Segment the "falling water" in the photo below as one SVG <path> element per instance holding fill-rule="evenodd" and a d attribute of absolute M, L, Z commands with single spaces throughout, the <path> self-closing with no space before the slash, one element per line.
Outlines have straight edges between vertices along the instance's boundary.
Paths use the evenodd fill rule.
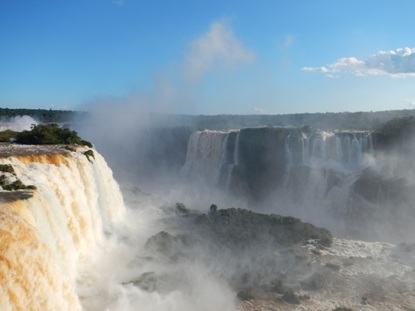
<path fill-rule="evenodd" d="M 110 233 L 114 225 L 124 217 L 125 210 L 120 190 L 112 177 L 112 173 L 101 156 L 94 150 L 94 159 L 89 159 L 79 151 L 68 154 L 32 154 L 0 158 L 0 164 L 11 164 L 16 174 L 25 185 L 35 185 L 31 199 L 11 199 L 0 204 L 0 310 L 82 310 L 76 289 L 76 282 L 80 263 L 97 252 L 105 238 L 105 233 Z M 16 196 L 24 195 L 19 191 L 15 191 Z"/>
<path fill-rule="evenodd" d="M 222 161 L 226 161 L 227 155 L 226 151 L 227 139 L 230 132 L 216 131 L 209 131 L 197 131 L 192 134 L 189 140 L 187 154 L 185 163 L 181 171 L 181 175 L 195 179 L 201 179 L 210 184 L 216 183 L 221 173 Z"/>

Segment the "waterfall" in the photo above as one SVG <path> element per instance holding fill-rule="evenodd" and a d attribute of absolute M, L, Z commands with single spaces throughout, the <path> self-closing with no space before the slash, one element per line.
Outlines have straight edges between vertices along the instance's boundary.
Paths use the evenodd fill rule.
<path fill-rule="evenodd" d="M 180 173 L 193 181 L 202 180 L 206 183 L 236 197 L 251 199 L 255 202 L 262 201 L 282 212 L 304 217 L 308 220 L 319 222 L 321 213 L 345 214 L 350 203 L 348 197 L 352 186 L 366 166 L 366 158 L 374 153 L 370 132 L 335 132 L 319 131 L 312 133 L 305 133 L 298 129 L 286 128 L 257 128 L 234 131 L 197 131 L 192 134 L 189 141 L 186 161 Z"/>
<path fill-rule="evenodd" d="M 293 149 L 294 139 L 291 134 L 285 137 L 285 155 L 286 169 L 283 186 L 277 190 L 278 196 L 281 200 L 282 205 L 289 206 L 290 211 L 296 214 L 309 215 L 310 220 L 318 223 L 321 213 L 333 212 L 338 213 L 345 213 L 348 207 L 348 196 L 352 185 L 360 175 L 365 166 L 365 154 L 373 155 L 373 147 L 370 133 L 364 132 L 348 132 L 340 133 L 319 131 L 319 132 L 307 135 L 303 133 L 297 136 L 299 149 Z M 295 153 L 300 153 L 296 158 Z"/>
<path fill-rule="evenodd" d="M 239 165 L 240 161 L 240 131 L 237 131 L 233 150 L 233 162 L 224 164 L 228 167 L 226 173 L 226 189 L 230 190 L 232 180 L 232 176 L 235 168 Z M 230 142 L 231 146 L 233 146 L 233 142 Z M 229 146 L 228 149 L 230 148 Z"/>
<path fill-rule="evenodd" d="M 1 191 L 0 215 L 0 310 L 66 310 L 70 311 L 83 310 L 76 291 L 79 264 L 95 253 L 106 238 L 106 234 L 110 234 L 114 226 L 124 218 L 125 211 L 122 197 L 118 186 L 112 177 L 112 173 L 102 156 L 94 150 L 94 158 L 87 158 L 80 150 L 76 152 L 46 153 L 37 154 L 33 149 L 19 155 L 0 158 L 0 163 L 13 166 L 14 174 L 26 185 L 34 185 L 37 190 L 31 190 L 29 199 L 25 190 Z"/>
<path fill-rule="evenodd" d="M 373 153 L 373 147 L 370 133 L 364 132 L 337 133 L 321 131 L 308 135 L 291 130 L 286 131 L 282 144 L 276 143 L 276 148 L 283 148 L 284 155 L 274 161 L 284 161 L 281 164 L 288 175 L 295 166 L 301 165 L 314 169 L 333 169 L 337 171 L 346 171 L 361 170 L 363 163 L 364 155 Z M 240 139 L 244 134 L 240 131 L 206 131 L 197 131 L 192 134 L 189 141 L 187 154 L 185 163 L 181 170 L 182 175 L 192 178 L 201 178 L 213 185 L 225 186 L 227 190 L 234 170 L 240 163 Z"/>
<path fill-rule="evenodd" d="M 357 169 L 361 167 L 362 161 L 365 153 L 373 154 L 373 147 L 370 133 L 364 132 L 342 133 L 337 133 L 320 131 L 318 133 L 302 137 L 302 164 L 304 165 L 316 167 L 333 167 L 339 169 Z"/>
<path fill-rule="evenodd" d="M 229 132 L 221 131 L 214 131 L 206 130 L 204 131 L 197 131 L 192 134 L 189 140 L 185 164 L 182 168 L 180 173 L 181 175 L 191 179 L 205 182 L 211 185 L 216 185 L 221 176 L 224 160 L 226 162 L 229 154 L 227 150 Z"/>
<path fill-rule="evenodd" d="M 211 186 L 217 186 L 223 189 L 229 190 L 231 186 L 234 170 L 239 164 L 239 153 L 240 131 L 216 131 L 206 130 L 204 131 L 197 131 L 192 134 L 189 140 L 187 154 L 185 163 L 180 172 L 181 175 L 194 181 L 196 180 L 204 182 Z"/>

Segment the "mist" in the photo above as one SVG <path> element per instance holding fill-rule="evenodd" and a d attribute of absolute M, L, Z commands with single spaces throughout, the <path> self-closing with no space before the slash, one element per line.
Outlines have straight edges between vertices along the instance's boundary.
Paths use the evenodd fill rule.
<path fill-rule="evenodd" d="M 298 297 L 313 295 L 314 291 L 333 287 L 327 297 L 338 295 L 343 287 L 354 288 L 354 296 L 388 290 L 385 285 L 380 289 L 373 285 L 390 272 L 389 259 L 382 254 L 407 258 L 388 243 L 412 245 L 415 232 L 412 225 L 415 215 L 413 206 L 415 181 L 411 162 L 415 152 L 413 135 L 406 135 L 403 144 L 383 146 L 375 134 L 360 131 L 332 132 L 305 132 L 301 129 L 289 127 L 262 127 L 209 130 L 182 121 L 181 115 L 157 113 L 149 105 L 151 96 L 135 96 L 101 99 L 88 103 L 89 119 L 73 124 L 81 137 L 90 141 L 105 158 L 122 190 L 127 210 L 126 222 L 114 232 L 100 255 L 83 264 L 77 288 L 85 310 L 134 310 L 139 306 L 143 310 L 250 310 L 251 298 L 256 301 L 275 300 L 280 304 L 293 289 Z M 330 230 L 334 237 L 332 251 L 327 251 L 315 234 L 299 245 L 285 245 L 284 239 L 275 241 L 275 228 L 263 230 L 268 222 L 298 222 L 290 217 Z M 346 282 L 338 269 L 348 270 L 349 261 L 353 263 L 350 274 L 371 264 L 365 260 L 344 259 L 355 255 L 378 258 L 386 262 L 375 277 L 363 273 Z M 361 240 L 378 244 L 364 244 L 366 248 L 376 247 L 375 253 L 361 255 L 358 242 L 341 239 Z M 358 302 L 335 296 L 346 305 L 357 307 Z M 399 280 L 399 286 L 409 286 L 406 280 Z M 258 216 L 267 214 L 286 216 L 281 220 L 276 216 Z M 298 233 L 289 232 L 281 236 L 292 237 Z M 314 310 L 312 297 L 307 310 Z"/>
<path fill-rule="evenodd" d="M 29 116 L 25 115 L 23 116 L 18 116 L 5 120 L 0 120 L 0 129 L 1 131 L 10 130 L 17 131 L 19 132 L 25 130 L 30 130 L 33 125 L 37 125 L 39 122 Z"/>
<path fill-rule="evenodd" d="M 113 310 L 118 311 L 138 310 L 166 310 L 235 310 L 235 296 L 230 287 L 222 280 L 212 275 L 210 269 L 201 262 L 194 261 L 194 258 L 184 258 L 179 262 L 172 262 L 165 258 L 158 258 L 145 247 L 146 240 L 157 233 L 162 227 L 158 221 L 166 215 L 160 209 L 159 202 L 153 203 L 154 198 L 148 198 L 139 204 L 135 201 L 133 206 L 128 212 L 127 217 L 129 221 L 122 226 L 120 237 L 109 240 L 103 251 L 104 257 L 98 256 L 82 266 L 81 279 L 78 289 L 80 297 L 89 297 L 82 301 L 85 310 Z M 133 202 L 126 200 L 127 206 Z"/>
<path fill-rule="evenodd" d="M 109 99 L 103 102 L 89 104 L 90 117 L 84 124 L 74 123 L 79 135 L 93 142 L 96 149 L 104 155 L 121 187 L 128 213 L 127 221 L 103 250 L 105 254 L 93 259 L 83 267 L 79 292 L 81 297 L 94 297 L 81 301 L 86 310 L 136 310 L 138 306 L 143 310 L 230 310 L 236 310 L 236 294 L 229 284 L 222 276 L 226 266 L 222 264 L 212 264 L 216 259 L 209 260 L 210 254 L 201 246 L 193 250 L 187 250 L 187 255 L 176 261 L 152 252 L 145 247 L 147 240 L 170 227 L 162 220 L 175 215 L 174 207 L 177 202 L 182 202 L 191 209 L 207 211 L 212 203 L 223 203 L 223 207 L 229 207 L 231 202 L 220 190 L 213 187 L 201 189 L 199 184 L 187 183 L 180 179 L 179 172 L 186 154 L 188 140 L 192 131 L 187 128 L 172 128 L 167 115 L 150 113 L 141 100 L 133 101 L 118 99 Z"/>
<path fill-rule="evenodd" d="M 171 204 L 182 202 L 190 208 L 205 212 L 211 204 L 216 204 L 222 208 L 236 207 L 296 217 L 331 230 L 340 237 L 398 242 L 410 242 L 413 232 L 408 219 L 412 219 L 411 203 L 414 184 L 414 172 L 410 164 L 414 153 L 414 140 L 412 135 L 406 134 L 404 147 L 374 148 L 370 134 L 338 133 L 306 138 L 290 130 L 254 130 L 255 135 L 269 132 L 263 141 L 244 141 L 240 147 L 236 141 L 235 135 L 248 132 L 244 130 L 224 131 L 195 133 L 198 128 L 180 125 L 180 118 L 173 119 L 172 115 L 150 113 L 140 101 L 125 101 L 121 99 L 92 104 L 90 119 L 83 124 L 75 124 L 80 135 L 93 142 L 98 151 L 102 152 L 113 170 L 116 178 L 126 192 L 130 190 L 162 197 Z M 271 143 L 272 131 L 285 135 L 286 142 Z M 255 163 L 262 156 L 247 150 L 262 148 L 265 159 Z M 305 150 L 301 151 L 301 144 L 310 144 L 306 155 Z M 240 157 L 243 163 L 236 163 L 236 157 Z M 249 161 L 261 166 L 251 167 Z"/>

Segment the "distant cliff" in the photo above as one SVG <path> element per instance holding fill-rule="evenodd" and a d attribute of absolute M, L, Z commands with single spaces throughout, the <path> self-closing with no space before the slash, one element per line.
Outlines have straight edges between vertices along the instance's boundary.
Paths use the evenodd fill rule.
<path fill-rule="evenodd" d="M 246 201 L 253 209 L 261 207 L 300 217 L 319 225 L 325 226 L 339 234 L 345 234 L 354 238 L 383 239 L 390 241 L 405 241 L 411 238 L 409 232 L 413 232 L 411 222 L 415 215 L 415 210 L 410 203 L 414 201 L 415 186 L 413 180 L 414 171 L 411 164 L 414 147 L 411 130 L 413 122 L 409 122 L 398 132 L 392 131 L 393 135 L 386 131 L 373 133 L 365 131 L 330 132 L 291 128 L 249 128 L 233 131 L 195 131 L 190 138 L 185 163 L 179 174 L 185 180 L 207 186 L 221 189 L 227 194 Z"/>

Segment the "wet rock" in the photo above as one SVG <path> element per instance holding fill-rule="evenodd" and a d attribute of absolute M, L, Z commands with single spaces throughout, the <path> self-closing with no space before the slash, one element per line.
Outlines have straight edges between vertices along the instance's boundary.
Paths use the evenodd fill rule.
<path fill-rule="evenodd" d="M 153 272 L 144 272 L 138 279 L 131 282 L 134 286 L 138 287 L 143 290 L 149 292 L 153 292 L 157 290 L 157 287 L 158 279 L 155 273 Z"/>

